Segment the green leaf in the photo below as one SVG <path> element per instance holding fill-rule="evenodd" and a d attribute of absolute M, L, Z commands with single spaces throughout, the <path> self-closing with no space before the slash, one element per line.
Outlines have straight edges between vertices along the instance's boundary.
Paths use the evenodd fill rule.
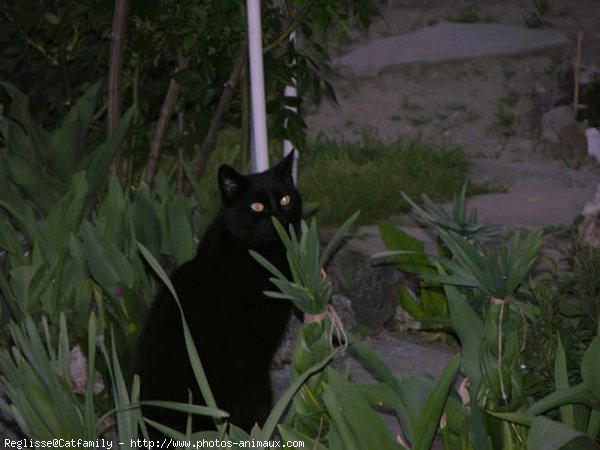
<path fill-rule="evenodd" d="M 52 173 L 60 179 L 66 177 L 75 171 L 77 165 L 82 158 L 84 146 L 82 125 L 76 108 L 74 106 L 64 119 L 59 128 L 52 133 L 49 145 L 49 157 L 47 163 L 50 168 Z"/>
<path fill-rule="evenodd" d="M 10 105 L 4 119 L 0 118 L 0 131 L 4 134 L 8 152 L 12 155 L 18 155 L 22 157 L 43 159 L 47 155 L 48 149 L 47 144 L 50 138 L 50 134 L 38 127 L 34 121 L 29 110 L 29 98 L 10 83 L 0 82 L 0 87 L 1 85 L 11 99 Z M 6 129 L 4 125 L 10 123 L 10 137 L 5 133 Z M 17 132 L 21 145 L 17 145 L 14 138 Z"/>
<path fill-rule="evenodd" d="M 113 295 L 119 284 L 123 284 L 130 288 L 133 286 L 135 275 L 129 262 L 116 246 L 99 234 L 92 224 L 86 220 L 82 226 L 81 234 L 85 245 L 87 257 L 91 273 L 95 280 L 109 293 Z"/>
<path fill-rule="evenodd" d="M 344 444 L 346 449 L 375 449 L 382 450 L 391 449 L 395 450 L 404 448 L 394 440 L 390 432 L 380 418 L 369 405 L 364 397 L 342 376 L 334 370 L 328 370 L 327 375 L 329 382 L 324 385 L 323 400 L 335 428 Z M 361 432 L 361 430 L 368 430 L 368 432 Z"/>
<path fill-rule="evenodd" d="M 191 219 L 186 212 L 185 198 L 175 197 L 172 202 L 168 203 L 166 212 L 169 232 L 172 245 L 173 255 L 177 264 L 180 265 L 192 259 L 195 252 L 195 245 Z"/>
<path fill-rule="evenodd" d="M 125 136 L 128 128 L 133 116 L 134 108 L 130 107 L 120 120 L 117 126 L 106 140 L 81 162 L 78 169 L 85 171 L 88 178 L 89 190 L 92 196 L 91 201 L 96 201 L 95 195 L 105 183 L 107 173 L 114 156 Z"/>
<path fill-rule="evenodd" d="M 120 365 L 117 350 L 116 350 L 114 334 L 111 329 L 111 362 L 113 373 L 113 385 L 115 400 L 115 406 L 118 407 L 116 416 L 117 420 L 117 428 L 122 435 L 127 436 L 136 436 L 136 425 L 137 419 L 135 416 L 136 412 L 130 409 L 131 402 L 123 374 Z"/>
<path fill-rule="evenodd" d="M 336 231 L 330 241 L 327 245 L 322 254 L 320 261 L 320 266 L 325 266 L 328 261 L 330 257 L 345 234 L 358 218 L 360 214 L 360 211 L 357 211 L 340 226 Z"/>
<path fill-rule="evenodd" d="M 284 392 L 271 411 L 264 424 L 260 435 L 263 441 L 264 440 L 270 439 L 277 424 L 295 395 L 298 391 L 306 382 L 312 376 L 321 371 L 328 365 L 338 351 L 332 351 L 324 358 L 306 370 L 297 378 L 293 380 L 288 389 Z"/>
<path fill-rule="evenodd" d="M 527 410 L 527 414 L 533 416 L 543 414 L 548 411 L 564 405 L 573 404 L 579 404 L 593 405 L 596 401 L 592 393 L 588 388 L 584 382 L 566 389 L 559 390 L 552 393 L 531 405 Z"/>
<path fill-rule="evenodd" d="M 487 411 L 487 414 L 500 419 L 504 421 L 510 422 L 515 424 L 530 428 L 533 424 L 535 417 L 530 416 L 525 414 L 515 413 L 504 413 L 491 411 Z"/>
<path fill-rule="evenodd" d="M 318 211 L 319 207 L 319 203 L 315 202 L 303 202 L 302 207 L 303 205 L 302 216 L 305 220 L 307 220 L 315 216 Z"/>
<path fill-rule="evenodd" d="M 593 394 L 598 402 L 600 399 L 600 336 L 596 336 L 593 340 L 584 354 L 581 365 L 581 374 L 585 385 Z"/>
<path fill-rule="evenodd" d="M 166 274 L 158 262 L 150 252 L 142 244 L 138 242 L 138 246 L 142 254 L 148 263 L 168 289 L 177 305 L 180 312 L 183 326 L 184 336 L 186 347 L 194 375 L 207 406 L 217 408 L 216 402 L 208 383 L 206 375 L 196 349 L 193 339 L 177 294 L 174 287 Z"/>
<path fill-rule="evenodd" d="M 468 426 L 469 437 L 472 444 L 471 448 L 479 450 L 494 450 L 488 431 L 486 429 L 485 419 L 480 408 L 476 407 L 472 407 L 469 419 Z"/>
<path fill-rule="evenodd" d="M 136 239 L 146 247 L 155 257 L 159 257 L 160 253 L 161 237 L 161 227 L 160 220 L 153 205 L 146 195 L 142 194 L 142 189 L 147 191 L 147 187 L 141 187 L 133 199 L 130 207 L 128 211 L 129 219 L 134 230 Z"/>
<path fill-rule="evenodd" d="M 363 342 L 354 336 L 348 335 L 350 348 L 360 359 L 365 364 L 366 368 L 383 381 L 394 391 L 405 411 L 405 417 L 402 423 L 404 431 L 409 441 L 413 441 L 415 419 L 404 388 L 401 382 L 398 378 L 385 363 L 377 353 L 376 353 Z"/>
<path fill-rule="evenodd" d="M 283 440 L 288 441 L 303 442 L 304 448 L 315 450 L 329 450 L 326 446 L 303 434 L 297 430 L 291 427 L 281 424 L 278 427 L 279 432 Z"/>
<path fill-rule="evenodd" d="M 595 441 L 598 437 L 600 433 L 600 410 L 595 409 L 591 411 L 586 433 L 591 439 Z"/>
<path fill-rule="evenodd" d="M 127 209 L 128 211 L 128 202 L 117 178 L 113 173 L 110 178 L 107 195 L 104 198 L 97 212 L 95 221 L 96 227 L 100 234 L 119 248 L 123 248 L 123 242 L 125 238 L 124 221 L 124 216 Z"/>
<path fill-rule="evenodd" d="M 379 231 L 382 239 L 388 249 L 398 251 L 413 252 L 415 253 L 398 254 L 393 260 L 401 271 L 418 274 L 431 273 L 435 272 L 429 259 L 424 253 L 425 247 L 423 242 L 409 235 L 397 227 L 388 223 L 383 222 L 379 224 Z"/>
<path fill-rule="evenodd" d="M 473 387 L 471 395 L 476 394 L 481 381 L 480 360 L 479 362 L 481 342 L 485 339 L 486 333 L 484 325 L 481 319 L 469 304 L 464 296 L 455 287 L 446 285 L 444 288 L 447 297 L 452 327 L 460 340 L 463 356 L 463 369 L 467 376 L 470 380 Z"/>
<path fill-rule="evenodd" d="M 145 421 L 161 433 L 168 437 L 177 441 L 186 441 L 186 435 L 174 429 L 147 418 L 144 418 Z"/>
<path fill-rule="evenodd" d="M 6 148 L 4 158 L 20 157 L 26 159 L 33 159 L 37 157 L 36 149 L 30 136 L 19 121 L 10 119 L 7 117 L 0 117 L 0 133 L 4 138 L 4 144 Z"/>
<path fill-rule="evenodd" d="M 6 251 L 14 256 L 21 261 L 23 256 L 23 250 L 22 246 L 17 237 L 17 235 L 12 227 L 9 222 L 0 217 L 0 248 Z"/>
<path fill-rule="evenodd" d="M 557 390 L 567 389 L 570 387 L 569 382 L 566 357 L 565 351 L 560 337 L 560 333 L 557 333 L 557 347 L 556 351 L 554 372 L 555 384 Z M 563 423 L 568 426 L 575 427 L 575 419 L 573 407 L 572 405 L 565 405 L 560 408 L 561 418 Z"/>
<path fill-rule="evenodd" d="M 388 385 L 384 383 L 370 383 L 366 384 L 356 384 L 354 385 L 357 391 L 366 398 L 370 405 L 391 410 L 395 409 L 398 401 L 398 397 Z"/>
<path fill-rule="evenodd" d="M 412 295 L 408 288 L 403 286 L 399 292 L 399 302 L 403 309 L 412 317 L 418 320 L 423 320 L 427 318 L 427 314 L 426 313 L 421 306 L 420 303 L 415 300 Z"/>
<path fill-rule="evenodd" d="M 31 291 L 35 290 L 36 284 L 34 280 L 39 281 L 44 272 L 43 267 L 38 264 L 34 265 L 22 266 L 12 269 L 10 272 L 13 290 L 16 302 L 18 303 L 21 310 L 27 312 L 31 311 L 32 306 L 38 306 L 32 302 L 39 302 L 39 298 L 36 298 L 30 295 Z"/>
<path fill-rule="evenodd" d="M 38 161 L 15 157 L 6 158 L 9 173 L 9 177 L 14 184 L 33 200 L 36 208 L 46 214 L 49 209 L 58 199 L 65 190 L 65 184 L 59 178 L 51 177 Z"/>
<path fill-rule="evenodd" d="M 0 198 L 0 206 L 4 208 L 14 220 L 13 224 L 18 232 L 22 234 L 32 246 L 42 238 L 36 225 L 37 220 L 33 209 L 27 203 L 25 199 L 18 190 L 12 183 L 8 183 L 2 187 L 3 193 L 3 198 Z M 44 242 L 44 247 L 48 244 Z"/>
<path fill-rule="evenodd" d="M 441 286 L 428 287 L 421 285 L 421 303 L 422 307 L 426 313 L 428 318 L 448 318 L 448 309 L 446 297 Z"/>
<path fill-rule="evenodd" d="M 59 16 L 58 18 L 55 14 L 49 13 L 44 13 L 44 19 L 48 22 L 53 25 L 59 25 L 60 23 L 61 22 Z"/>
<path fill-rule="evenodd" d="M 67 239 L 70 233 L 76 234 L 79 230 L 83 217 L 83 209 L 84 203 L 87 193 L 87 182 L 83 173 L 79 173 L 74 176 L 69 190 L 58 202 L 53 205 L 49 212 L 44 224 L 44 230 L 49 240 L 60 245 L 67 242 Z"/>
<path fill-rule="evenodd" d="M 415 439 L 413 443 L 412 450 L 428 450 L 432 445 L 449 392 L 461 362 L 460 355 L 455 355 L 443 372 L 430 394 L 424 407 L 416 421 L 414 429 Z"/>
<path fill-rule="evenodd" d="M 594 445 L 588 436 L 575 430 L 559 422 L 553 421 L 545 417 L 535 417 L 532 426 L 528 436 L 527 447 L 530 450 L 594 450 Z"/>
<path fill-rule="evenodd" d="M 144 401 L 140 402 L 140 406 L 153 406 L 187 413 L 197 415 L 208 416 L 218 418 L 225 418 L 229 417 L 229 413 L 219 409 L 205 406 L 186 403 L 166 401 Z"/>

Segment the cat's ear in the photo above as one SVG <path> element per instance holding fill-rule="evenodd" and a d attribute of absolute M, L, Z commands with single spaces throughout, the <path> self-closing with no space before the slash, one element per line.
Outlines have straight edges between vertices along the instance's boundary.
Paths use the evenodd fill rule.
<path fill-rule="evenodd" d="M 218 177 L 220 190 L 222 195 L 223 202 L 226 204 L 230 204 L 237 196 L 241 191 L 245 184 L 245 178 L 229 165 L 222 165 L 219 169 Z"/>
<path fill-rule="evenodd" d="M 288 176 L 292 178 L 292 173 L 295 154 L 296 150 L 292 150 L 289 154 L 284 157 L 278 164 L 273 167 L 274 172 L 278 175 L 282 177 Z"/>

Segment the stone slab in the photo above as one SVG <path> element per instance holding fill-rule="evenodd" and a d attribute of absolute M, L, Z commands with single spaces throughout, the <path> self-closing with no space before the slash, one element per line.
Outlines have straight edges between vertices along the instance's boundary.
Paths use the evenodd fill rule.
<path fill-rule="evenodd" d="M 570 226 L 577 215 L 581 213 L 586 202 L 594 195 L 595 189 L 600 181 L 600 173 L 596 170 L 581 169 L 577 170 L 568 168 L 557 161 L 512 162 L 489 159 L 474 160 L 474 169 L 475 179 L 479 182 L 487 182 L 493 185 L 509 187 L 506 193 L 481 195 L 468 199 L 468 208 L 477 208 L 480 223 L 502 223 L 514 228 L 540 228 L 550 226 Z"/>
<path fill-rule="evenodd" d="M 374 77 L 383 72 L 390 72 L 407 64 L 422 63 L 433 63 L 487 56 L 512 55 L 568 44 L 570 42 L 562 32 L 549 29 L 535 29 L 503 24 L 468 24 L 442 23 L 434 26 L 423 28 L 412 33 L 374 40 L 368 44 L 364 45 L 337 59 L 333 64 L 342 75 L 360 77 Z"/>

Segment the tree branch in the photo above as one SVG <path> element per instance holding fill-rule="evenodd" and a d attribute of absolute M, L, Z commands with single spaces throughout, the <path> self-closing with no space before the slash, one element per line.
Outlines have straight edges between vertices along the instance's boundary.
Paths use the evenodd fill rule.
<path fill-rule="evenodd" d="M 297 29 L 301 24 L 311 10 L 312 4 L 307 6 L 293 18 L 290 18 L 289 24 L 285 30 L 272 42 L 264 47 L 263 53 L 267 53 L 280 45 L 288 40 L 291 33 Z"/>
<path fill-rule="evenodd" d="M 107 127 L 109 135 L 116 128 L 121 116 L 122 90 L 123 66 L 123 58 L 125 47 L 127 18 L 129 6 L 129 0 L 115 0 L 115 4 L 112 23 L 111 43 L 110 52 L 108 82 L 108 118 Z M 113 171 L 122 182 L 122 149 L 119 148 L 113 161 Z"/>
<path fill-rule="evenodd" d="M 182 91 L 183 87 L 173 79 L 171 79 L 168 90 L 163 102 L 153 138 L 151 144 L 151 148 L 143 180 L 146 185 L 152 186 L 157 170 L 164 138 L 167 133 L 170 124 L 174 109 Z M 187 58 L 183 58 L 179 61 L 178 70 L 186 69 L 189 61 Z"/>
<path fill-rule="evenodd" d="M 185 176 L 184 165 L 184 145 L 186 141 L 185 136 L 185 113 L 183 109 L 178 114 L 177 120 L 178 126 L 178 133 L 180 144 L 177 154 L 177 193 L 181 195 L 184 193 Z M 184 55 L 182 48 L 177 48 L 177 60 L 179 68 L 183 68 L 187 66 L 187 60 Z"/>

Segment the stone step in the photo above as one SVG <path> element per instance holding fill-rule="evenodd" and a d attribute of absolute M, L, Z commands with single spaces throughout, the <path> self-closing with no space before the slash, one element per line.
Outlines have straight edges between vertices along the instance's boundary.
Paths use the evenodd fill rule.
<path fill-rule="evenodd" d="M 412 33 L 377 39 L 346 54 L 334 61 L 334 66 L 341 75 L 360 78 L 374 77 L 382 73 L 394 71 L 408 64 L 437 63 L 487 56 L 514 55 L 569 44 L 570 42 L 561 31 L 547 29 L 535 29 L 503 24 L 485 24 L 441 23 L 436 25 L 420 29 Z"/>

